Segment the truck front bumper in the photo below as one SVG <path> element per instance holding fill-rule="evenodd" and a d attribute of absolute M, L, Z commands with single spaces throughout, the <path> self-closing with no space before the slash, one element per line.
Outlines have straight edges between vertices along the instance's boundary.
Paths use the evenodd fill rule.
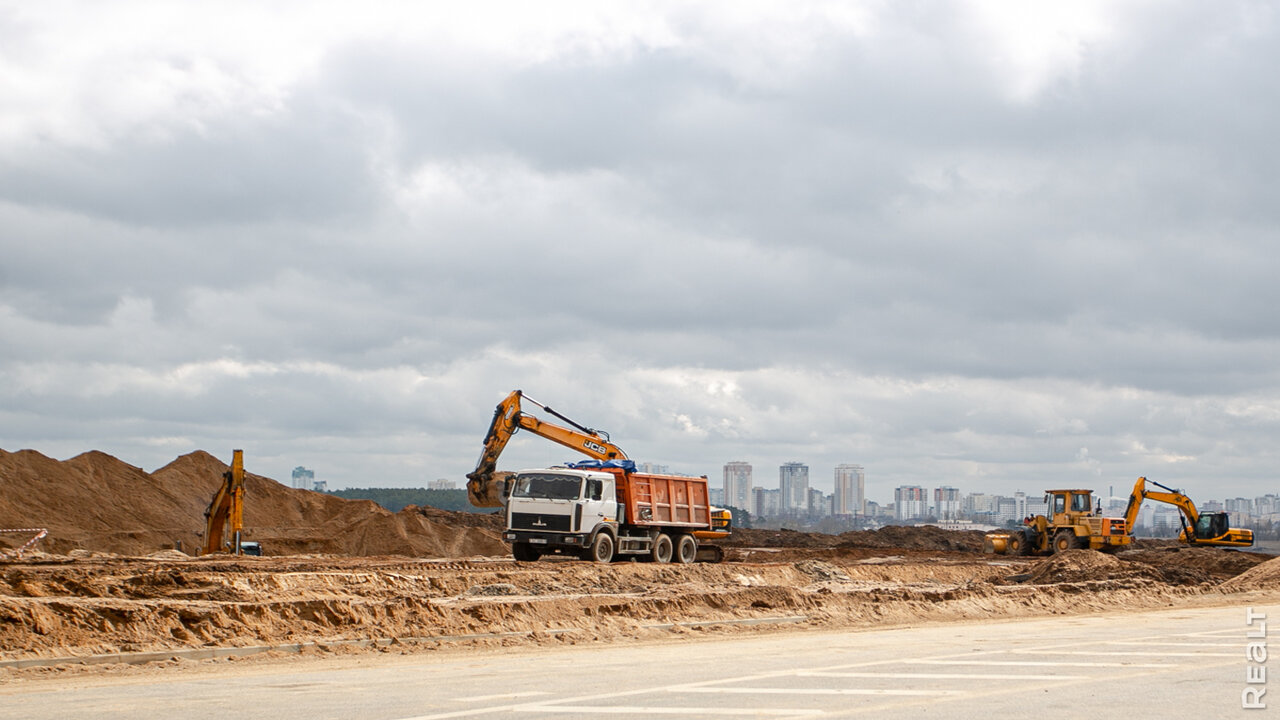
<path fill-rule="evenodd" d="M 560 533 L 507 530 L 502 537 L 508 542 L 526 542 L 536 548 L 565 548 L 580 549 L 584 547 L 587 541 L 587 535 L 580 533 Z"/>

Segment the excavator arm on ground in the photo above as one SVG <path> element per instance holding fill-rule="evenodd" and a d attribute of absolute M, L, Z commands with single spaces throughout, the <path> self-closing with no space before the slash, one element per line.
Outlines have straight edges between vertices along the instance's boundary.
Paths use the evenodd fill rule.
<path fill-rule="evenodd" d="M 206 524 L 202 554 L 228 552 L 238 555 L 242 554 L 242 547 L 244 476 L 243 451 L 237 448 L 233 453 L 233 460 L 230 468 L 223 476 L 222 482 L 205 512 Z M 225 541 L 224 536 L 229 530 L 231 539 Z"/>
<path fill-rule="evenodd" d="M 1226 512 L 1199 513 L 1193 501 L 1182 492 L 1139 476 L 1130 495 L 1124 518 L 1129 529 L 1135 527 L 1142 501 L 1149 500 L 1173 505 L 1179 509 L 1183 528 L 1179 538 L 1181 542 L 1191 545 L 1238 547 L 1249 547 L 1253 545 L 1253 530 L 1228 527 L 1229 516 Z M 1148 482 L 1162 490 L 1147 490 Z"/>
<path fill-rule="evenodd" d="M 467 487 L 469 500 L 475 507 L 501 507 L 506 497 L 506 474 L 496 470 L 497 460 L 514 434 L 523 429 L 598 460 L 623 460 L 628 458 L 620 448 L 611 442 L 607 433 L 580 425 L 549 407 L 523 394 L 521 390 L 513 390 L 497 407 L 485 439 L 482 453 L 473 472 L 469 473 Z M 572 427 L 565 427 L 541 420 L 522 411 L 522 401 L 527 401 Z"/>

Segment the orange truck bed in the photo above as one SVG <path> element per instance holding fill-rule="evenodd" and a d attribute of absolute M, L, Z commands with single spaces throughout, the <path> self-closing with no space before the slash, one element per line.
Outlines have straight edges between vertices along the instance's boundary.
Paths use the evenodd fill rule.
<path fill-rule="evenodd" d="M 619 502 L 624 505 L 626 523 L 638 526 L 658 525 L 686 527 L 697 530 L 710 530 L 712 526 L 710 510 L 708 482 L 707 477 L 696 477 L 661 475 L 628 472 L 618 469 L 605 469 L 615 476 Z"/>

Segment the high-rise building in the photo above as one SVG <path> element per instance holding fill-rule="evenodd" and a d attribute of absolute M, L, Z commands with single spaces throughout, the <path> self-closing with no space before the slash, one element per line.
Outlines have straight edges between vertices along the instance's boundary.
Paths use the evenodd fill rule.
<path fill-rule="evenodd" d="M 780 491 L 756 486 L 752 492 L 753 499 L 750 511 L 755 517 L 777 517 L 780 513 Z"/>
<path fill-rule="evenodd" d="M 953 521 L 959 518 L 961 511 L 961 503 L 960 492 L 957 488 L 946 486 L 935 488 L 934 495 L 933 514 L 941 521 Z"/>
<path fill-rule="evenodd" d="M 815 488 L 810 488 L 808 492 L 807 507 L 807 514 L 812 518 L 819 518 L 828 516 L 832 514 L 832 496 L 824 493 L 821 489 Z"/>
<path fill-rule="evenodd" d="M 746 510 L 750 508 L 752 497 L 752 476 L 753 468 L 749 463 L 741 461 L 732 461 L 725 464 L 723 470 L 723 476 L 724 504 Z"/>
<path fill-rule="evenodd" d="M 314 482 L 314 471 L 308 469 L 302 466 L 296 466 L 292 473 L 292 487 L 296 489 L 312 489 Z"/>
<path fill-rule="evenodd" d="M 453 480 L 445 478 L 439 478 L 428 483 L 428 489 L 439 490 L 445 490 L 456 489 L 456 482 Z"/>
<path fill-rule="evenodd" d="M 785 513 L 804 512 L 808 507 L 809 471 L 808 465 L 798 462 L 789 462 L 779 466 L 779 484 L 781 511 Z"/>
<path fill-rule="evenodd" d="M 863 466 L 855 464 L 841 464 L 836 466 L 834 472 L 833 515 L 865 515 L 865 475 Z"/>
<path fill-rule="evenodd" d="M 895 489 L 895 500 L 894 505 L 895 519 L 902 521 L 903 520 L 915 519 L 924 517 L 927 511 L 926 491 L 920 486 L 901 486 Z"/>

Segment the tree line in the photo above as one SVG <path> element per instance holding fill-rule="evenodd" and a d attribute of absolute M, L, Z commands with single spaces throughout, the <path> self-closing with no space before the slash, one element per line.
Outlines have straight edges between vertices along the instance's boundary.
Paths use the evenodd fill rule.
<path fill-rule="evenodd" d="M 484 513 L 493 511 L 488 508 L 476 508 L 468 502 L 466 490 L 460 489 L 394 488 L 346 488 L 348 489 L 331 490 L 328 494 L 347 499 L 365 499 L 373 501 L 391 512 L 398 512 L 408 505 L 429 506 L 445 510 Z"/>

